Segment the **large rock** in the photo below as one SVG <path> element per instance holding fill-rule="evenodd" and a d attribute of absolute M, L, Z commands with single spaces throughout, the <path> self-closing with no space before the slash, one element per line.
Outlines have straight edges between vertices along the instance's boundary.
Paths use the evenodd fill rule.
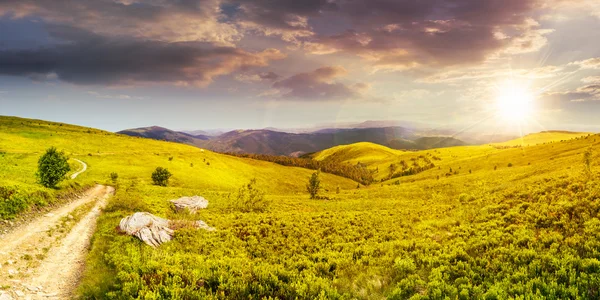
<path fill-rule="evenodd" d="M 130 235 L 135 236 L 147 244 L 153 247 L 156 247 L 163 243 L 170 241 L 172 238 L 174 231 L 169 228 L 169 221 L 146 212 L 138 212 L 130 216 L 123 218 L 120 222 L 119 226 L 120 230 Z"/>
<path fill-rule="evenodd" d="M 183 197 L 178 199 L 172 200 L 169 201 L 173 203 L 177 210 L 181 210 L 188 209 L 193 213 L 194 213 L 198 210 L 207 208 L 208 204 L 208 200 L 200 196 L 194 196 L 190 197 Z"/>
<path fill-rule="evenodd" d="M 173 228 L 179 228 L 176 226 L 174 227 L 170 226 L 182 221 L 176 221 L 172 222 L 166 219 L 158 217 L 146 212 L 137 212 L 132 215 L 124 218 L 120 221 L 119 228 L 122 231 L 130 235 L 137 237 L 145 243 L 153 247 L 156 247 L 163 243 L 170 241 L 172 239 L 174 232 Z M 199 220 L 190 224 L 193 228 L 202 229 L 209 231 L 215 231 L 216 229 L 207 225 L 204 221 Z"/>

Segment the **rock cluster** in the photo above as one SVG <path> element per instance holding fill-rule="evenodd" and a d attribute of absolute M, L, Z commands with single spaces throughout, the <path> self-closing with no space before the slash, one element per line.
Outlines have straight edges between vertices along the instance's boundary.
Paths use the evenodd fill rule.
<path fill-rule="evenodd" d="M 146 212 L 137 212 L 132 215 L 124 218 L 120 221 L 119 228 L 122 231 L 130 235 L 137 237 L 145 243 L 153 247 L 157 247 L 161 244 L 169 241 L 173 238 L 174 231 L 171 227 L 171 221 L 158 217 Z M 207 225 L 204 221 L 198 220 L 191 225 L 195 228 L 209 231 L 215 231 L 216 229 Z"/>
<path fill-rule="evenodd" d="M 132 215 L 124 218 L 120 221 L 119 228 L 122 231 L 130 235 L 137 237 L 145 243 L 153 247 L 156 247 L 163 243 L 170 241 L 172 238 L 174 231 L 169 228 L 169 221 L 146 212 L 137 212 Z"/>

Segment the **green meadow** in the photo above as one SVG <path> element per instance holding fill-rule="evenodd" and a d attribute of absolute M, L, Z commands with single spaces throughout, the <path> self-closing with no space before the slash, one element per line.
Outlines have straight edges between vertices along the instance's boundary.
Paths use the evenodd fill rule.
<path fill-rule="evenodd" d="M 600 166 L 600 135 L 576 133 L 542 133 L 525 136 L 525 143 L 510 142 L 501 146 L 523 145 L 522 147 L 466 146 L 411 152 L 394 150 L 367 142 L 336 147 L 314 154 L 313 159 L 356 165 L 361 164 L 373 172 L 377 181 L 366 187 L 346 178 L 322 173 L 323 194 L 329 200 L 310 200 L 305 187 L 313 170 L 284 166 L 269 162 L 220 154 L 180 144 L 123 136 L 95 129 L 50 122 L 0 116 L 0 187 L 17 192 L 1 199 L 0 218 L 19 218 L 23 213 L 50 204 L 65 191 L 84 188 L 97 183 L 116 186 L 117 191 L 99 219 L 78 292 L 79 297 L 90 299 L 538 299 L 600 299 Z M 115 230 L 120 219 L 137 211 L 146 211 L 168 219 L 201 220 L 216 228 L 214 232 L 185 228 L 177 231 L 173 240 L 155 249 Z M 57 190 L 44 188 L 35 182 L 37 159 L 51 145 L 87 163 L 88 170 L 75 179 L 63 181 Z M 235 207 L 235 192 L 254 178 L 269 204 L 264 212 L 243 212 Z M 209 207 L 195 215 L 174 211 L 167 200 L 199 194 L 209 200 Z M 173 175 L 167 188 L 153 185 L 150 176 L 155 167 L 166 167 Z M 434 164 L 416 174 L 392 177 L 388 166 L 403 163 L 409 168 Z M 589 172 L 583 158 L 586 151 L 592 153 Z M 116 183 L 109 178 L 112 172 L 119 174 Z M 80 167 L 73 161 L 73 171 Z"/>

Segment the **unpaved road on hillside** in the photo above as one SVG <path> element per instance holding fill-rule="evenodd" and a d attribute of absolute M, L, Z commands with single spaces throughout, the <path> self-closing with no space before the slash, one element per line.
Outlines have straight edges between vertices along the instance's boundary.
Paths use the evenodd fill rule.
<path fill-rule="evenodd" d="M 87 170 L 87 164 L 84 162 L 78 159 L 72 159 L 78 162 L 82 165 L 82 168 L 78 171 L 71 175 L 70 179 L 76 179 L 78 175 L 79 175 Z"/>
<path fill-rule="evenodd" d="M 0 299 L 69 299 L 79 280 L 85 261 L 85 256 L 88 250 L 90 238 L 95 229 L 97 219 L 108 199 L 115 191 L 112 187 L 98 185 L 89 190 L 80 198 L 62 207 L 58 208 L 7 234 L 0 237 L 0 288 Z"/>

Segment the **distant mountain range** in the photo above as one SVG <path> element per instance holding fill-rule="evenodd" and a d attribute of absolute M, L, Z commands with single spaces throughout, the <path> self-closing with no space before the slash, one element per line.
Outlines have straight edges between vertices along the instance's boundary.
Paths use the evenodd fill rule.
<path fill-rule="evenodd" d="M 495 139 L 484 136 L 475 136 L 471 134 L 464 134 L 465 140 L 451 136 L 450 132 L 439 131 L 428 129 L 413 129 L 399 126 L 367 127 L 361 126 L 381 126 L 393 123 L 385 121 L 381 122 L 370 121 L 358 124 L 362 127 L 348 128 L 322 128 L 312 132 L 300 133 L 285 132 L 265 129 L 253 130 L 234 130 L 213 136 L 205 131 L 192 131 L 180 132 L 157 126 L 124 130 L 117 133 L 128 135 L 188 144 L 218 152 L 247 153 L 294 156 L 320 151 L 335 146 L 363 142 L 370 142 L 401 150 L 419 150 L 504 141 L 515 138 L 511 136 Z"/>

